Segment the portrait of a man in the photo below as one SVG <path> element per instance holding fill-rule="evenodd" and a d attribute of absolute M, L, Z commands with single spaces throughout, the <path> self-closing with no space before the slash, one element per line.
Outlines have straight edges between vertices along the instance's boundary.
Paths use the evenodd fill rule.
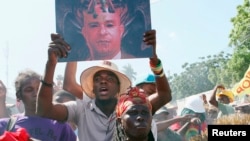
<path fill-rule="evenodd" d="M 150 0 L 74 0 L 70 1 L 64 0 L 56 0 L 56 32 L 62 35 L 65 41 L 71 45 L 71 51 L 67 58 L 60 59 L 59 62 L 78 61 L 103 60 L 121 59 L 140 58 L 149 58 L 152 54 L 152 48 L 146 46 L 143 42 L 143 36 L 144 32 L 151 29 L 150 6 Z"/>

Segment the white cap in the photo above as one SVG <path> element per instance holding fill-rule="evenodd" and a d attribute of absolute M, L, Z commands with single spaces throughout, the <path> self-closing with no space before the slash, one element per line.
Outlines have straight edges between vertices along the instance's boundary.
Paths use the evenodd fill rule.
<path fill-rule="evenodd" d="M 204 113 L 205 111 L 205 110 L 202 99 L 200 98 L 202 97 L 196 96 L 191 96 L 193 97 L 189 97 L 185 103 L 184 108 L 188 108 L 188 109 L 192 110 L 197 113 Z"/>

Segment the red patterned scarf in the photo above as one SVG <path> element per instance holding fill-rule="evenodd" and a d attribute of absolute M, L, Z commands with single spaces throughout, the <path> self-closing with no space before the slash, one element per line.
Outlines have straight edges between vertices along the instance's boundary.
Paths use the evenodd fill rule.
<path fill-rule="evenodd" d="M 122 114 L 127 111 L 127 108 L 132 105 L 144 105 L 148 107 L 150 111 L 152 110 L 152 106 L 143 90 L 136 87 L 132 87 L 134 88 L 130 88 L 127 93 L 121 94 L 119 98 L 118 99 L 118 103 L 116 109 L 116 115 L 117 117 L 121 117 Z"/>

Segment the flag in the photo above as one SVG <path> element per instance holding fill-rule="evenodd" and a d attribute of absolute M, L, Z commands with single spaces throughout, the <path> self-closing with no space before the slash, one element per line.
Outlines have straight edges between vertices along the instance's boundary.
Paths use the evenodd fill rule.
<path fill-rule="evenodd" d="M 250 65 L 247 71 L 246 71 L 244 76 L 240 82 L 235 85 L 232 89 L 232 90 L 236 97 L 237 96 L 242 96 L 246 94 L 250 94 Z"/>

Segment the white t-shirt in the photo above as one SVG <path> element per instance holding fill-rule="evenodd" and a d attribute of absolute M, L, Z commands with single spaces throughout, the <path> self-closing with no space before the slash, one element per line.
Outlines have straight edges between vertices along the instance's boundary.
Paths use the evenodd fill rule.
<path fill-rule="evenodd" d="M 154 119 L 152 119 L 151 128 L 152 134 L 153 132 L 154 140 L 157 141 L 157 128 L 156 123 Z"/>

